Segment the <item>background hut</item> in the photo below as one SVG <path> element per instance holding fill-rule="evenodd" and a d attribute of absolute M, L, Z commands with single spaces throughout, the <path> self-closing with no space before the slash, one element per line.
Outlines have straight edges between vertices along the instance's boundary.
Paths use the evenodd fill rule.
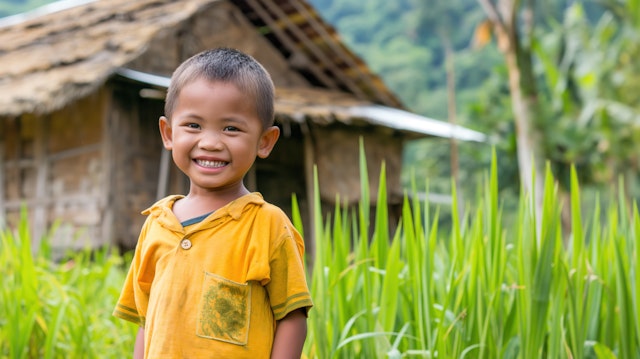
<path fill-rule="evenodd" d="M 0 20 L 0 123 L 0 223 L 15 224 L 22 206 L 27 209 L 35 240 L 55 221 L 61 221 L 51 243 L 58 248 L 112 244 L 127 248 L 134 247 L 143 217 L 138 213 L 166 193 L 185 193 L 188 184 L 163 150 L 157 128 L 158 118 L 163 112 L 163 98 L 169 76 L 180 62 L 203 49 L 221 46 L 237 48 L 255 57 L 270 71 L 277 88 L 277 120 L 283 134 L 270 158 L 257 162 L 246 180 L 250 189 L 262 191 L 266 199 L 290 211 L 290 195 L 296 192 L 304 215 L 310 201 L 313 165 L 317 164 L 323 202 L 331 205 L 337 192 L 350 202 L 359 200 L 358 139 L 363 137 L 374 190 L 382 159 L 386 162 L 391 203 L 399 202 L 401 154 L 405 140 L 431 135 L 481 141 L 482 134 L 404 112 L 400 101 L 364 63 L 341 43 L 334 29 L 325 23 L 307 2 L 297 0 L 231 1 L 211 0 L 64 1 L 37 12 Z"/>

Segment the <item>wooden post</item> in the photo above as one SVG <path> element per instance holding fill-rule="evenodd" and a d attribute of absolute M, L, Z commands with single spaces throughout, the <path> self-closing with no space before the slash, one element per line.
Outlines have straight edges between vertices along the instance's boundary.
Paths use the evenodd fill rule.
<path fill-rule="evenodd" d="M 248 190 L 252 192 L 258 191 L 257 178 L 257 172 L 256 168 L 258 163 L 254 163 L 245 177 L 245 184 Z"/>
<path fill-rule="evenodd" d="M 32 236 L 33 243 L 32 250 L 34 253 L 38 251 L 40 244 L 47 229 L 47 188 L 49 169 L 49 162 L 47 158 L 46 137 L 48 130 L 49 118 L 38 116 L 36 122 L 34 137 L 34 169 L 36 173 L 36 187 L 34 193 L 34 198 L 39 200 L 34 203 L 33 213 Z"/>
<path fill-rule="evenodd" d="M 166 196 L 168 191 L 168 186 L 170 174 L 170 170 L 171 152 L 162 147 L 161 153 L 159 174 L 157 191 L 156 194 L 156 201 Z"/>
<path fill-rule="evenodd" d="M 309 268 L 314 267 L 312 262 L 315 255 L 315 243 L 316 239 L 314 233 L 315 224 L 314 201 L 314 177 L 315 155 L 312 134 L 307 124 L 303 122 L 301 125 L 301 129 L 303 134 L 304 150 L 304 171 L 306 186 L 306 194 L 308 206 L 308 218 L 309 228 L 306 232 L 304 238 Z"/>
<path fill-rule="evenodd" d="M 102 109 L 101 119 L 102 123 L 101 149 L 102 161 L 104 167 L 101 169 L 102 173 L 102 191 L 97 199 L 99 202 L 99 209 L 102 213 L 99 244 L 95 241 L 91 241 L 91 246 L 98 246 L 106 244 L 114 244 L 114 234 L 117 230 L 114 229 L 114 207 L 116 202 L 117 174 L 118 173 L 117 162 L 118 155 L 114 151 L 118 149 L 114 141 L 120 135 L 120 128 L 122 119 L 122 115 L 119 108 L 112 112 L 111 108 L 115 105 L 111 94 L 105 91 L 101 91 L 95 96 L 101 96 L 100 102 L 104 101 L 105 105 Z"/>

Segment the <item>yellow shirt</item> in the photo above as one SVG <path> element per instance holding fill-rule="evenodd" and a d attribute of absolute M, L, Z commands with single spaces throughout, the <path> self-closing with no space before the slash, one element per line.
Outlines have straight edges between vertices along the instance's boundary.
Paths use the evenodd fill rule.
<path fill-rule="evenodd" d="M 312 302 L 307 285 L 303 263 L 304 243 L 286 215 L 277 207 L 265 202 L 259 193 L 252 193 L 238 199 L 219 209 L 200 222 L 184 228 L 174 215 L 171 208 L 179 196 L 170 196 L 159 201 L 142 213 L 148 215 L 140 234 L 134 257 L 122 292 L 114 312 L 115 316 L 145 326 L 145 358 L 269 358 L 273 341 L 276 321 L 295 309 L 312 307 Z"/>

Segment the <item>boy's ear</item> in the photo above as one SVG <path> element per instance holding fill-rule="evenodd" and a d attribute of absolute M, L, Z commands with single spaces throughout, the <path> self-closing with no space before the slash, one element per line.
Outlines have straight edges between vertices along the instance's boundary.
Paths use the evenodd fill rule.
<path fill-rule="evenodd" d="M 264 131 L 261 136 L 258 148 L 257 154 L 259 158 L 264 158 L 268 157 L 279 137 L 280 131 L 277 126 L 271 126 Z"/>
<path fill-rule="evenodd" d="M 170 150 L 172 150 L 172 131 L 171 126 L 168 119 L 164 116 L 159 117 L 159 126 L 160 132 L 165 149 Z"/>

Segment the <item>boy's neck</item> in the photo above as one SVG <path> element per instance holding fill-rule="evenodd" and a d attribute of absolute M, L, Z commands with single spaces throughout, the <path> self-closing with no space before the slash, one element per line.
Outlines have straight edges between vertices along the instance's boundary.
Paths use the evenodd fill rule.
<path fill-rule="evenodd" d="M 193 191 L 192 189 L 188 195 L 176 201 L 173 206 L 173 210 L 174 214 L 181 222 L 193 218 L 216 211 L 216 210 L 241 197 L 250 193 L 243 185 L 239 190 L 231 191 Z"/>

